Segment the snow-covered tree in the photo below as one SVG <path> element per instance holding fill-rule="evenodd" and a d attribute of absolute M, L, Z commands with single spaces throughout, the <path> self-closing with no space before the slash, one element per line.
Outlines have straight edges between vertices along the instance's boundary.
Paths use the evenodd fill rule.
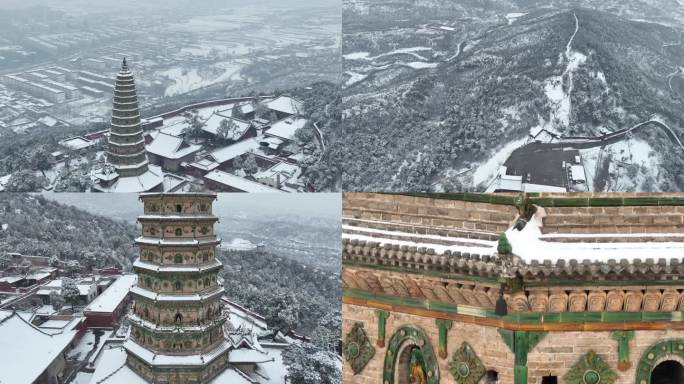
<path fill-rule="evenodd" d="M 257 165 L 255 156 L 251 153 L 249 153 L 244 160 L 243 169 L 248 175 L 252 175 L 258 172 L 258 165 Z"/>
<path fill-rule="evenodd" d="M 49 265 L 52 267 L 58 267 L 61 263 L 59 259 L 56 255 L 54 255 L 50 257 L 49 261 Z"/>
<path fill-rule="evenodd" d="M 81 265 L 78 261 L 74 260 L 69 260 L 66 265 L 66 272 L 71 276 L 73 276 L 77 274 L 82 270 L 82 266 Z"/>
<path fill-rule="evenodd" d="M 341 362 L 339 358 L 335 353 L 321 349 L 313 344 L 307 343 L 290 345 L 283 353 L 283 359 L 288 371 L 287 377 L 288 383 L 295 384 L 337 384 L 341 383 Z"/>
<path fill-rule="evenodd" d="M 220 123 L 217 132 L 217 137 L 222 140 L 232 139 L 235 131 L 238 128 L 236 123 L 230 119 L 223 119 Z"/>
<path fill-rule="evenodd" d="M 326 314 L 320 318 L 315 328 L 311 334 L 311 342 L 321 348 L 334 352 L 338 346 L 341 336 L 341 314 L 339 310 L 335 310 Z"/>
<path fill-rule="evenodd" d="M 61 295 L 56 291 L 52 291 L 49 296 L 51 305 L 55 311 L 59 311 L 64 305 L 65 301 L 64 297 Z"/>
<path fill-rule="evenodd" d="M 73 279 L 66 277 L 62 278 L 62 295 L 65 301 L 71 305 L 72 309 L 78 300 L 80 292 L 76 283 Z"/>
<path fill-rule="evenodd" d="M 202 134 L 202 128 L 204 125 L 200 119 L 197 113 L 193 113 L 187 117 L 186 121 L 188 125 L 182 132 L 187 139 L 194 138 L 199 138 Z"/>
<path fill-rule="evenodd" d="M 268 312 L 264 314 L 268 325 L 272 328 L 280 331 L 286 333 L 296 328 L 298 324 L 300 307 L 297 299 L 293 293 L 282 288 L 278 288 L 267 293 L 264 298 L 266 302 Z"/>

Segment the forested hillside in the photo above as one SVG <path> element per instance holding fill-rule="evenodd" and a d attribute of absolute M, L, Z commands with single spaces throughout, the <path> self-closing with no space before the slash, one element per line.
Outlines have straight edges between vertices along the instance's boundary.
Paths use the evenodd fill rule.
<path fill-rule="evenodd" d="M 448 190 L 480 188 L 483 181 L 454 176 L 471 174 L 506 144 L 524 141 L 534 128 L 544 128 L 560 136 L 591 136 L 630 127 L 655 115 L 684 139 L 684 98 L 677 90 L 678 82 L 670 89 L 668 74 L 676 73 L 684 58 L 681 28 L 630 20 L 608 13 L 584 8 L 527 10 L 508 19 L 479 10 L 479 16 L 454 23 L 448 19 L 414 20 L 413 32 L 397 36 L 395 31 L 345 31 L 351 38 L 351 46 L 345 45 L 345 67 L 358 72 L 368 65 L 373 67 L 362 81 L 352 83 L 353 75 L 344 93 L 344 124 L 347 154 L 343 159 L 345 190 Z M 651 188 L 667 190 L 684 190 L 684 178 L 681 174 L 684 155 L 660 129 L 646 129 L 633 133 L 659 154 L 658 182 Z M 398 64 L 381 53 L 394 41 L 392 55 L 414 56 Z M 348 7 L 345 18 L 356 14 Z M 506 2 L 501 9 L 514 9 Z"/>
<path fill-rule="evenodd" d="M 127 223 L 88 213 L 72 206 L 62 205 L 38 195 L 2 193 L 0 197 L 0 252 L 16 252 L 29 255 L 48 256 L 55 256 L 63 260 L 76 260 L 86 264 L 86 260 L 95 260 L 95 267 L 118 265 L 128 269 L 137 253 L 133 241 L 137 233 L 135 226 Z"/>
<path fill-rule="evenodd" d="M 228 297 L 237 302 L 265 316 L 270 326 L 281 329 L 286 332 L 291 329 L 308 335 L 316 328 L 319 320 L 338 310 L 341 299 L 341 289 L 339 275 L 339 268 L 334 272 L 313 268 L 297 261 L 280 257 L 273 254 L 255 251 L 227 251 L 222 253 L 224 285 Z"/>
<path fill-rule="evenodd" d="M 309 160 L 311 165 L 304 171 L 309 183 L 313 186 L 316 191 L 338 191 L 342 173 L 339 161 L 344 151 L 340 146 L 342 142 L 340 128 L 341 98 L 339 85 L 328 82 L 319 82 L 306 87 L 296 89 L 292 91 L 293 96 L 303 101 L 305 110 L 304 114 L 312 121 L 297 133 L 297 138 L 301 141 L 308 143 L 310 148 L 314 148 Z M 317 145 L 313 123 L 316 123 L 322 134 L 325 150 L 321 151 L 321 148 Z"/>

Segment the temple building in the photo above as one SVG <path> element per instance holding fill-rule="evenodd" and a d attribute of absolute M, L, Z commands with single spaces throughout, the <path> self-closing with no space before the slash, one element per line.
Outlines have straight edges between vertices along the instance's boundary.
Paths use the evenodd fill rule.
<path fill-rule="evenodd" d="M 121 69 L 117 75 L 114 91 L 111 127 L 109 134 L 109 146 L 106 156 L 106 162 L 100 170 L 94 174 L 97 181 L 92 188 L 96 191 L 109 192 L 136 192 L 163 191 L 164 178 L 160 167 L 150 165 L 147 158 L 134 80 L 124 57 Z"/>
<path fill-rule="evenodd" d="M 90 383 L 149 383 L 182 384 L 226 383 L 247 384 L 284 383 L 285 372 L 280 354 L 289 344 L 283 337 L 266 332 L 253 324 L 261 324 L 244 316 L 231 318 L 229 311 L 224 310 L 223 289 L 219 275 L 222 266 L 216 252 L 221 240 L 214 234 L 214 224 L 219 220 L 212 212 L 212 205 L 217 196 L 212 193 L 174 194 L 146 193 L 139 196 L 144 205 L 144 213 L 138 220 L 142 227 L 142 235 L 135 240 L 141 255 L 132 265 L 137 274 L 137 284 L 130 289 L 133 301 L 132 310 L 128 317 L 130 328 L 127 340 L 120 347 L 104 348 Z"/>
<path fill-rule="evenodd" d="M 684 263 L 684 194 L 596 194 L 586 193 L 393 195 L 365 193 L 345 193 L 343 200 L 343 383 L 424 384 L 450 383 L 579 384 L 671 384 L 684 382 Z"/>

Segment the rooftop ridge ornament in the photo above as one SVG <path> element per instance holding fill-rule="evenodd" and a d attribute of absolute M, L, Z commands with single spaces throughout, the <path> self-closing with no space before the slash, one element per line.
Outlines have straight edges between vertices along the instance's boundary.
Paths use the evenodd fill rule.
<path fill-rule="evenodd" d="M 128 71 L 127 60 L 126 62 L 126 58 L 124 55 L 122 63 L 122 67 L 121 70 L 124 71 Z"/>

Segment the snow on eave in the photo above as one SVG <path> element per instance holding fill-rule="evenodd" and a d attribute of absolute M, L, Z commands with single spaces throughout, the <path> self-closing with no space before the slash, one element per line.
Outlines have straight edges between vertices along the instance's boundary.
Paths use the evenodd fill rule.
<path fill-rule="evenodd" d="M 418 238 L 429 240 L 447 241 L 476 243 L 488 248 L 497 245 L 496 241 L 478 239 L 474 238 L 458 237 L 424 234 L 377 229 L 365 227 L 360 227 L 346 224 L 342 224 L 343 233 L 346 230 L 351 230 L 359 232 L 366 232 L 370 234 L 368 236 L 378 235 L 395 236 Z M 381 238 L 384 236 L 378 236 Z"/>
<path fill-rule="evenodd" d="M 448 252 L 455 252 L 494 256 L 497 248 L 493 246 L 488 247 L 484 246 L 480 247 L 473 246 L 451 245 L 444 245 L 426 242 L 416 242 L 371 236 L 343 233 L 342 234 L 342 239 L 355 240 L 370 243 L 378 243 L 381 245 L 389 244 L 390 245 L 424 248 L 428 250 L 433 250 L 435 254 L 442 255 Z"/>

